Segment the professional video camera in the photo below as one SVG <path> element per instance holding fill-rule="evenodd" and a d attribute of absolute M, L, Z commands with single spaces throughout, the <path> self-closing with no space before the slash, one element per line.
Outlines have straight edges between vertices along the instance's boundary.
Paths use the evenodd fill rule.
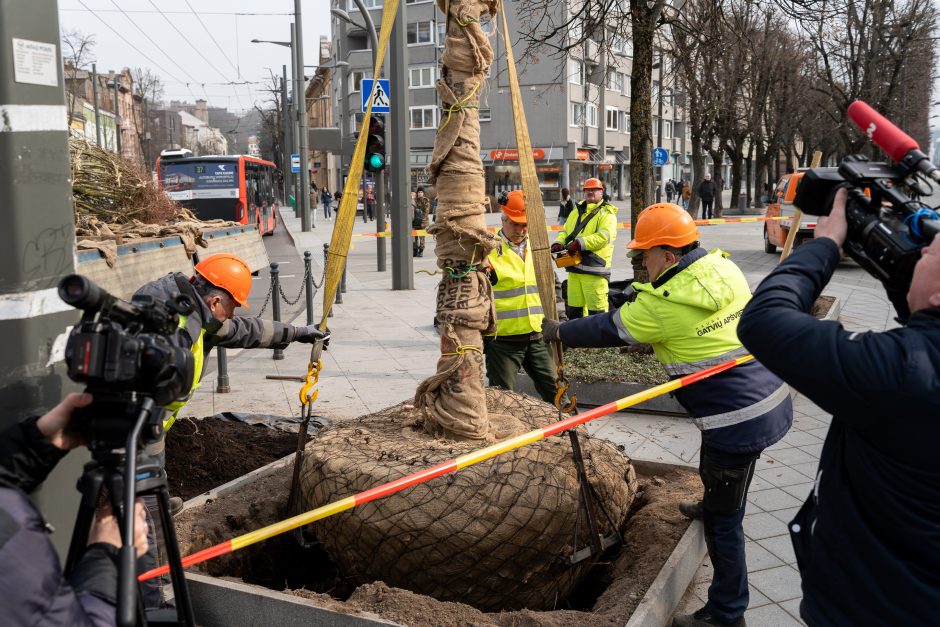
<path fill-rule="evenodd" d="M 65 354 L 70 379 L 86 384 L 86 391 L 93 395 L 93 402 L 73 416 L 93 455 L 78 483 L 82 498 L 64 570 L 70 574 L 84 551 L 97 506 L 102 498 L 109 498 L 120 523 L 122 539 L 118 562 L 117 623 L 123 626 L 150 624 L 195 624 L 169 507 L 169 496 L 163 464 L 147 453 L 138 453 L 139 447 L 157 441 L 162 433 L 163 405 L 185 398 L 194 377 L 194 358 L 190 350 L 178 341 L 179 316 L 191 314 L 195 306 L 185 295 L 161 303 L 148 296 L 135 296 L 131 303 L 118 299 L 85 277 L 70 274 L 59 283 L 59 298 L 85 313 L 68 338 Z M 175 620 L 145 611 L 137 596 L 133 511 L 135 497 L 156 496 L 160 523 L 171 568 L 174 593 L 176 599 Z"/>
<path fill-rule="evenodd" d="M 65 353 L 69 378 L 85 385 L 95 400 L 76 417 L 92 451 L 121 447 L 136 415 L 135 405 L 139 396 L 150 396 L 158 407 L 184 397 L 190 388 L 194 371 L 194 360 L 191 352 L 176 342 L 179 316 L 193 312 L 193 305 L 187 297 L 181 295 L 164 303 L 147 296 L 137 296 L 129 303 L 113 296 L 90 280 L 79 275 L 69 275 L 60 282 L 58 292 L 63 301 L 85 312 L 70 334 Z M 159 421 L 154 421 L 141 434 L 142 442 L 150 442 L 159 436 Z"/>
<path fill-rule="evenodd" d="M 844 251 L 868 272 L 883 282 L 889 292 L 906 293 L 911 281 L 913 270 L 924 246 L 928 245 L 940 230 L 940 221 L 936 212 L 917 199 L 930 194 L 931 182 L 940 182 L 940 171 L 919 148 L 915 141 L 864 102 L 856 101 L 849 106 L 848 115 L 870 138 L 897 163 L 893 164 L 871 162 L 862 155 L 849 155 L 836 168 L 815 168 L 807 171 L 800 182 L 794 203 L 804 213 L 822 216 L 830 215 L 836 191 L 842 187 L 848 190 L 846 213 L 848 231 Z"/>

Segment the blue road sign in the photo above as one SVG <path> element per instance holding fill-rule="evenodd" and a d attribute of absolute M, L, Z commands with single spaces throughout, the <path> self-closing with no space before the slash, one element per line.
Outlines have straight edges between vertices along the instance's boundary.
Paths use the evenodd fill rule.
<path fill-rule="evenodd" d="M 291 165 L 291 173 L 300 173 L 300 154 L 292 154 L 290 159 Z"/>
<path fill-rule="evenodd" d="M 390 113 L 390 79 L 379 79 L 373 96 L 372 109 L 372 113 Z M 374 79 L 363 79 L 361 83 L 361 111 L 365 112 L 368 105 L 368 99 L 373 91 Z"/>
<path fill-rule="evenodd" d="M 669 163 L 669 155 L 667 150 L 661 147 L 656 147 L 658 148 L 654 148 L 653 155 L 653 166 L 663 166 Z"/>

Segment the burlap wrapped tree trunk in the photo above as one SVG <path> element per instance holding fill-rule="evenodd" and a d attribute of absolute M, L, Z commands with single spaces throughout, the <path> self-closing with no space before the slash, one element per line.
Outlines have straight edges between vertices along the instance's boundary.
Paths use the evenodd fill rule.
<path fill-rule="evenodd" d="M 499 240 L 486 230 L 484 218 L 487 206 L 483 167 L 480 156 L 479 99 L 493 55 L 491 44 L 479 24 L 481 17 L 495 15 L 496 0 L 438 0 L 438 6 L 446 14 L 449 9 L 440 78 L 436 85 L 442 105 L 442 115 L 430 166 L 431 184 L 435 185 L 438 201 L 435 222 L 428 230 L 436 239 L 436 257 L 444 275 L 438 287 L 436 306 L 441 329 L 441 353 L 436 374 L 422 383 L 416 391 L 416 405 L 424 411 L 424 426 L 430 432 L 449 437 L 479 440 L 492 439 L 493 435 L 484 400 L 484 377 L 482 351 L 482 334 L 492 332 L 496 326 L 491 283 L 478 267 Z"/>

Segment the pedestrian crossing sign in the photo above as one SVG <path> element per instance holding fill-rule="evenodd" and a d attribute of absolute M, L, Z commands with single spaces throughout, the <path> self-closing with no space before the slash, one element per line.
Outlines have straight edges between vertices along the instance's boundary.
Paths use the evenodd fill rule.
<path fill-rule="evenodd" d="M 363 79 L 361 83 L 361 111 L 365 112 L 368 106 L 368 100 L 370 95 L 372 95 L 372 113 L 390 113 L 390 79 L 379 79 L 373 94 L 373 79 Z"/>

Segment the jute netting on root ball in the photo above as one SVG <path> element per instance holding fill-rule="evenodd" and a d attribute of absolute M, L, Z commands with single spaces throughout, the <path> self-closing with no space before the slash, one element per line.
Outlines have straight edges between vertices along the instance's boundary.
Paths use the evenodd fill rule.
<path fill-rule="evenodd" d="M 460 601 L 488 611 L 524 608 L 542 610 L 557 607 L 585 576 L 592 563 L 589 559 L 572 566 L 566 560 L 575 550 L 588 546 L 589 540 L 568 436 L 543 440 L 318 522 L 313 529 L 332 560 L 353 585 L 377 580 L 446 601 Z M 302 491 L 306 509 L 362 491 L 474 450 L 480 443 L 439 440 L 423 430 L 421 413 L 407 403 L 335 426 L 307 445 L 302 473 Z M 638 487 L 631 462 L 610 443 L 581 434 L 587 474 L 613 524 L 599 514 L 603 535 L 621 530 Z M 557 410 L 544 402 L 516 393 L 488 388 L 485 395 L 488 414 L 497 436 L 530 431 L 556 419 Z"/>

